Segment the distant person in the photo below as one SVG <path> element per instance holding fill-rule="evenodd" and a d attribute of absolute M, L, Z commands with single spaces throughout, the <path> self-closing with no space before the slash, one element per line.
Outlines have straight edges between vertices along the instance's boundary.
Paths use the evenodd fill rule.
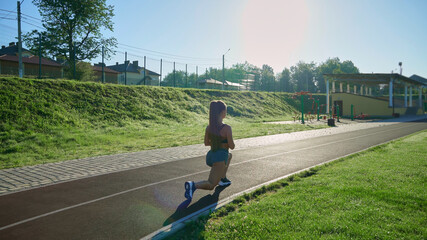
<path fill-rule="evenodd" d="M 226 104 L 222 101 L 213 101 L 210 103 L 209 120 L 209 124 L 206 129 L 205 133 L 204 142 L 205 146 L 210 146 L 211 148 L 206 157 L 206 164 L 211 167 L 211 168 L 208 180 L 200 181 L 199 182 L 189 181 L 185 182 L 185 197 L 191 200 L 196 189 L 213 190 L 218 185 L 223 186 L 227 186 L 231 184 L 231 181 L 227 179 L 226 175 L 232 156 L 228 149 L 234 149 L 235 145 L 233 139 L 231 126 L 223 123 L 223 119 L 226 117 L 227 111 Z"/>

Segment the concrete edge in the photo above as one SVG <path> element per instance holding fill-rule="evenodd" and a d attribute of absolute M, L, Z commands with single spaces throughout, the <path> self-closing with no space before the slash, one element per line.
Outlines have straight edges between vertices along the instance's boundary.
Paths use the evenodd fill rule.
<path fill-rule="evenodd" d="M 202 216 L 207 215 L 216 210 L 231 202 L 236 198 L 250 192 L 262 187 L 299 173 L 309 170 L 318 166 L 326 165 L 331 162 L 357 154 L 363 152 L 367 151 L 376 147 L 390 143 L 420 132 L 420 131 L 407 135 L 391 140 L 378 144 L 374 145 L 362 150 L 358 151 L 336 158 L 329 160 L 325 162 L 308 167 L 272 180 L 271 180 L 235 194 L 224 199 L 220 201 L 216 204 L 212 204 L 185 217 L 180 219 L 175 222 L 164 227 L 140 239 L 145 240 L 150 239 L 159 240 L 163 239 L 184 228 L 186 224 L 196 220 Z"/>

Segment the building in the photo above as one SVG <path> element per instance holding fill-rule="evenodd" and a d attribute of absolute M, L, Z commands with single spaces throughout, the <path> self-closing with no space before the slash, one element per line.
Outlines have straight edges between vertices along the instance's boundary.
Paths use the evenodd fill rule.
<path fill-rule="evenodd" d="M 383 117 L 407 115 L 417 115 L 424 114 L 423 92 L 427 84 L 421 81 L 412 79 L 399 74 L 388 74 L 375 73 L 371 74 L 324 74 L 326 82 L 327 106 L 327 113 L 331 110 L 333 114 L 337 114 L 337 110 L 339 107 L 339 115 L 346 117 L 361 115 L 372 117 Z"/>
<path fill-rule="evenodd" d="M 201 79 L 200 81 L 199 79 L 197 83 L 199 88 L 206 89 L 222 89 L 222 87 L 223 83 L 217 80 L 213 79 Z"/>
<path fill-rule="evenodd" d="M 198 87 L 204 89 L 223 89 L 223 82 L 213 79 L 200 79 L 202 80 L 198 80 Z M 244 89 L 245 86 L 242 85 L 238 83 L 231 82 L 226 80 L 224 84 L 224 90 L 239 90 Z"/>
<path fill-rule="evenodd" d="M 154 72 L 143 68 L 138 66 L 138 61 L 133 61 L 131 64 L 130 61 L 126 61 L 124 64 L 120 64 L 116 61 L 116 65 L 106 66 L 110 69 L 119 72 L 118 79 L 118 84 L 135 85 L 148 85 L 159 86 L 159 80 L 160 74 Z"/>
<path fill-rule="evenodd" d="M 252 90 L 254 89 L 255 75 L 253 74 L 247 74 L 245 79 L 241 79 L 240 81 L 243 86 L 241 89 L 242 90 Z"/>
<path fill-rule="evenodd" d="M 226 80 L 225 83 L 225 89 L 230 90 L 235 90 L 239 91 L 240 90 L 244 90 L 245 88 L 245 86 L 241 84 L 232 82 Z"/>
<path fill-rule="evenodd" d="M 105 66 L 105 63 L 104 65 L 104 79 L 105 83 L 112 83 L 117 84 L 119 80 L 119 75 L 120 73 Z M 98 63 L 100 64 L 94 64 L 93 69 L 93 70 L 95 73 L 96 78 L 95 81 L 98 82 L 102 82 L 102 63 Z"/>
<path fill-rule="evenodd" d="M 44 78 L 63 78 L 63 66 L 56 62 L 47 58 L 40 58 L 34 55 L 28 50 L 23 48 L 22 51 L 23 76 L 32 77 L 39 77 L 39 71 L 41 68 L 41 76 Z M 19 65 L 18 46 L 14 42 L 10 42 L 8 47 L 2 46 L 0 50 L 0 74 L 11 75 L 19 75 Z"/>

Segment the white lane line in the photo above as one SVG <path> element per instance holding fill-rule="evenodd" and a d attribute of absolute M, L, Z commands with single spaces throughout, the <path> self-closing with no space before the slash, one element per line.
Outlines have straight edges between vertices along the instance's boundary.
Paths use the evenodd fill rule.
<path fill-rule="evenodd" d="M 262 187 L 286 178 L 299 173 L 306 171 L 318 166 L 321 166 L 339 159 L 351 156 L 358 153 L 363 152 L 381 145 L 386 144 L 392 141 L 405 137 L 407 135 L 368 147 L 370 148 L 360 150 L 332 159 L 326 161 L 294 172 L 263 183 L 258 185 L 234 194 L 208 206 L 207 206 L 168 225 L 163 227 L 156 231 L 146 236 L 141 238 L 140 240 L 156 239 L 162 239 L 167 237 L 178 231 L 184 227 L 186 223 L 197 219 L 201 215 L 206 215 L 218 209 L 232 201 L 236 198 L 245 194 L 246 193 L 250 193 L 255 190 Z"/>
<path fill-rule="evenodd" d="M 1 227 L 0 226 L 0 231 L 28 222 L 44 217 L 58 213 L 75 208 L 93 203 L 124 194 L 152 186 L 175 180 L 192 176 L 210 171 L 210 169 L 201 171 L 181 176 L 161 181 L 144 185 L 109 195 L 81 203 L 53 211 L 33 217 L 20 221 Z M 405 126 L 377 132 L 373 133 L 346 139 L 309 147 L 279 153 L 248 160 L 242 162 L 231 164 L 233 166 L 254 161 L 265 159 L 270 157 L 274 157 L 290 153 L 311 149 L 328 145 L 342 142 L 378 134 L 381 133 L 393 131 L 404 128 L 412 127 L 413 125 Z"/>

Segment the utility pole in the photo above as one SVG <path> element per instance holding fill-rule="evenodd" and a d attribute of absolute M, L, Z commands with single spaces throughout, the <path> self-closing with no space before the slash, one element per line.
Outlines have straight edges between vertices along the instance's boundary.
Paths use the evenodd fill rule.
<path fill-rule="evenodd" d="M 102 46 L 102 83 L 105 83 L 105 79 L 104 64 L 104 46 Z"/>
<path fill-rule="evenodd" d="M 187 63 L 186 65 L 186 73 L 185 75 L 186 79 L 185 86 L 187 89 L 188 84 L 187 86 L 188 82 L 188 78 L 187 69 Z"/>
<path fill-rule="evenodd" d="M 224 62 L 225 56 L 225 54 L 223 54 L 223 60 L 222 58 L 223 62 L 222 70 L 223 74 L 223 77 L 222 90 L 224 90 L 225 78 L 225 71 L 224 67 L 225 63 L 224 64 L 225 60 Z"/>
<path fill-rule="evenodd" d="M 144 85 L 146 85 L 146 56 L 144 56 L 144 75 L 143 73 L 144 81 Z"/>
<path fill-rule="evenodd" d="M 22 49 L 21 32 L 21 14 L 20 1 L 17 1 L 17 5 L 18 23 L 18 47 L 19 65 L 19 77 L 22 78 L 23 76 L 23 71 L 22 54 Z"/>
<path fill-rule="evenodd" d="M 223 65 L 223 79 L 222 90 L 224 90 L 225 78 L 225 66 L 224 68 L 225 64 L 225 54 L 227 54 L 230 49 L 228 49 L 226 53 L 223 54 L 223 59 L 222 57 Z"/>
<path fill-rule="evenodd" d="M 159 87 L 161 85 L 162 75 L 162 59 L 160 59 L 160 74 Z"/>
<path fill-rule="evenodd" d="M 125 52 L 125 62 L 124 66 L 125 64 L 124 68 L 125 66 L 124 72 L 125 70 L 125 85 L 127 85 L 127 52 Z"/>
<path fill-rule="evenodd" d="M 39 74 L 38 78 L 41 79 L 41 63 L 42 59 L 41 54 L 42 56 L 41 51 L 41 33 L 39 33 Z"/>
<path fill-rule="evenodd" d="M 198 88 L 198 66 L 196 66 L 196 88 Z"/>

